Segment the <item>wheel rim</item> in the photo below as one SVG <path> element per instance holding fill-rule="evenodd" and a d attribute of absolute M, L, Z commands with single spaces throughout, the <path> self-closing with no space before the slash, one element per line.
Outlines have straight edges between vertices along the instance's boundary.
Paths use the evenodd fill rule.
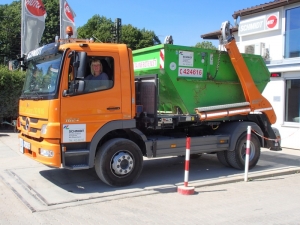
<path fill-rule="evenodd" d="M 111 162 L 111 171 L 117 176 L 125 176 L 127 175 L 133 170 L 134 166 L 134 160 L 131 154 L 130 154 L 126 151 L 120 151 L 113 155 Z"/>
<path fill-rule="evenodd" d="M 254 158 L 255 154 L 255 145 L 251 142 L 250 141 L 250 146 L 249 157 L 249 161 L 250 161 Z M 244 161 L 246 157 L 246 144 L 245 142 L 242 148 L 242 157 Z"/>

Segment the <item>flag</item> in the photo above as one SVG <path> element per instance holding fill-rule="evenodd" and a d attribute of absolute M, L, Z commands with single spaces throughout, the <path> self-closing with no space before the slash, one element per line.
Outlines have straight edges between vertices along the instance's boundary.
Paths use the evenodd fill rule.
<path fill-rule="evenodd" d="M 66 33 L 66 28 L 67 26 L 71 26 L 73 30 L 73 34 L 72 37 L 75 38 L 77 37 L 77 30 L 75 24 L 74 19 L 76 16 L 76 15 L 69 5 L 66 0 L 60 0 L 60 38 L 65 38 L 67 34 Z"/>
<path fill-rule="evenodd" d="M 22 6 L 21 39 L 21 55 L 26 54 L 30 51 L 39 47 L 39 44 L 41 40 L 45 27 L 46 10 L 42 2 L 42 0 L 22 0 Z"/>

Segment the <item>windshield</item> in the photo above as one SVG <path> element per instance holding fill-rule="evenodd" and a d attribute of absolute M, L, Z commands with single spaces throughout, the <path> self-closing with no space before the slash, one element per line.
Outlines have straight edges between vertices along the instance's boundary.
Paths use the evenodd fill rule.
<path fill-rule="evenodd" d="M 52 97 L 55 95 L 58 89 L 60 67 L 62 59 L 62 54 L 58 54 L 47 58 L 47 60 L 31 61 L 28 62 L 27 67 L 25 81 L 23 88 L 22 95 L 21 97 L 29 97 L 35 98 L 39 97 L 40 99 Z"/>

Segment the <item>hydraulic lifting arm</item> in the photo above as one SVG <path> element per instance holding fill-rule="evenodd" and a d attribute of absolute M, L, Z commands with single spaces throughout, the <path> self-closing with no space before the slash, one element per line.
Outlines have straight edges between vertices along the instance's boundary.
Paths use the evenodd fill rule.
<path fill-rule="evenodd" d="M 227 50 L 228 54 L 238 76 L 241 83 L 244 94 L 246 101 L 250 103 L 250 107 L 252 112 L 259 111 L 264 112 L 267 116 L 271 124 L 274 124 L 276 121 L 276 115 L 271 105 L 267 99 L 263 97 L 257 88 L 254 82 L 246 64 L 243 57 L 239 51 L 234 38 L 231 34 L 230 29 L 230 24 L 227 20 L 226 22 L 222 23 L 221 31 L 222 33 L 222 37 L 220 41 L 224 46 Z"/>

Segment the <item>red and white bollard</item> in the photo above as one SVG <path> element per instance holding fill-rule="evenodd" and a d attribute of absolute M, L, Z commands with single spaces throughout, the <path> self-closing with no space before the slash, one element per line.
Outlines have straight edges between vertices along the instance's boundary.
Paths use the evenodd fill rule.
<path fill-rule="evenodd" d="M 188 182 L 189 170 L 190 152 L 190 137 L 187 137 L 186 140 L 186 152 L 185 165 L 184 182 L 184 186 L 179 186 L 177 190 L 178 192 L 179 193 L 185 195 L 190 195 L 194 194 L 194 187 L 188 187 Z"/>
<path fill-rule="evenodd" d="M 248 177 L 249 161 L 250 148 L 251 134 L 251 126 L 248 126 L 247 129 L 247 134 L 246 149 L 245 164 L 245 168 L 244 181 L 246 182 L 248 181 Z"/>

